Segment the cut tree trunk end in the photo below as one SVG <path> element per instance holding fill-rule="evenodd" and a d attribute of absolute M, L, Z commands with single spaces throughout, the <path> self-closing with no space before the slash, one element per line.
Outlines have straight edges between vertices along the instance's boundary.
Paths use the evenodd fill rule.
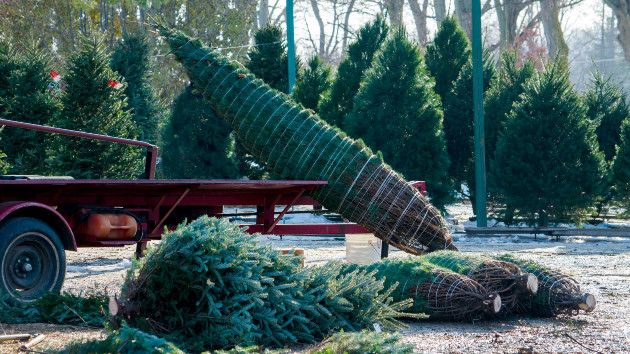
<path fill-rule="evenodd" d="M 110 312 L 112 316 L 131 317 L 140 314 L 140 303 L 137 301 L 126 300 L 118 299 L 114 297 L 110 297 L 108 306 Z"/>
<path fill-rule="evenodd" d="M 593 295 L 586 293 L 582 296 L 582 302 L 578 305 L 579 309 L 583 310 L 586 312 L 591 312 L 595 309 L 596 305 L 596 299 Z"/>
<path fill-rule="evenodd" d="M 536 295 L 538 292 L 539 281 L 535 275 L 530 273 L 525 273 L 521 275 L 517 281 L 517 288 L 519 293 L 523 293 L 527 294 Z"/>
<path fill-rule="evenodd" d="M 501 309 L 502 303 L 500 295 L 496 293 L 492 293 L 487 295 L 483 302 L 484 306 L 485 306 L 484 311 L 489 313 L 492 314 L 498 314 Z"/>

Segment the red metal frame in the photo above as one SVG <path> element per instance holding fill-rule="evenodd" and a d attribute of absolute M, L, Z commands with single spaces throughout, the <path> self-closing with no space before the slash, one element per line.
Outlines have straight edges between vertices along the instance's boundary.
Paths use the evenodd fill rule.
<path fill-rule="evenodd" d="M 13 204 L 18 202 L 46 213 L 51 212 L 65 224 L 66 232 L 61 224 L 60 230 L 73 240 L 65 249 L 76 249 L 76 247 L 102 247 L 119 246 L 136 243 L 136 241 L 112 241 L 86 242 L 79 239 L 75 243 L 71 228 L 58 211 L 79 206 L 94 206 L 124 209 L 142 218 L 142 227 L 147 231 L 146 237 L 138 242 L 137 253 L 141 254 L 149 240 L 161 237 L 164 227 L 171 230 L 186 217 L 204 214 L 221 214 L 224 206 L 257 206 L 256 224 L 243 226 L 251 233 L 283 235 L 307 235 L 367 233 L 360 225 L 349 223 L 305 224 L 279 224 L 280 220 L 294 205 L 320 205 L 317 201 L 308 196 L 308 192 L 327 183 L 326 181 L 255 181 L 233 180 L 154 180 L 158 146 L 144 142 L 0 119 L 0 125 L 5 125 L 78 137 L 138 146 L 147 148 L 147 154 L 144 179 L 136 180 L 79 180 L 50 178 L 35 180 L 0 180 L 0 206 Z M 13 214 L 8 207 L 0 210 L 0 222 Z M 425 182 L 417 182 L 413 184 L 426 196 Z M 286 206 L 276 217 L 275 206 Z"/>

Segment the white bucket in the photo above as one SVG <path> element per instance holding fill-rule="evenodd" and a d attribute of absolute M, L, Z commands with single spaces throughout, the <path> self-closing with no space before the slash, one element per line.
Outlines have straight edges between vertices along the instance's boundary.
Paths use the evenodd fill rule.
<path fill-rule="evenodd" d="M 382 241 L 374 236 L 373 234 L 345 234 L 346 244 L 346 262 L 354 264 L 369 264 L 381 260 L 381 253 Z"/>

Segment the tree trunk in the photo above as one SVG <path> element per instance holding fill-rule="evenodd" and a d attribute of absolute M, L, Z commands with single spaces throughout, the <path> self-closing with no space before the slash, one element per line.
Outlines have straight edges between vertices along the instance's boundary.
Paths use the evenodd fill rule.
<path fill-rule="evenodd" d="M 548 52 L 550 57 L 553 58 L 558 54 L 564 56 L 568 56 L 568 47 L 565 41 L 559 18 L 559 11 L 558 0 L 541 0 L 541 17 L 548 47 Z"/>
<path fill-rule="evenodd" d="M 341 52 L 345 53 L 347 46 L 348 39 L 349 35 L 349 19 L 354 7 L 355 0 L 351 0 L 348 5 L 347 10 L 345 15 L 343 33 L 342 45 Z"/>
<path fill-rule="evenodd" d="M 421 8 L 418 0 L 409 0 L 410 7 L 413 15 L 417 33 L 418 39 L 418 43 L 425 44 L 427 40 L 427 18 L 428 0 L 424 0 Z"/>
<path fill-rule="evenodd" d="M 257 24 L 258 28 L 263 28 L 267 26 L 269 17 L 269 7 L 268 0 L 260 0 L 259 6 L 259 10 L 257 12 L 257 21 L 254 23 Z"/>
<path fill-rule="evenodd" d="M 624 52 L 624 56 L 626 61 L 630 62 L 630 0 L 603 0 L 612 10 L 617 18 L 619 33 L 617 38 Z"/>
<path fill-rule="evenodd" d="M 385 5 L 388 11 L 391 27 L 395 28 L 399 27 L 402 23 L 403 18 L 403 14 L 404 0 L 387 0 Z"/>
<path fill-rule="evenodd" d="M 326 40 L 325 34 L 325 30 L 324 23 L 320 14 L 319 8 L 318 7 L 317 0 L 312 0 L 310 1 L 313 11 L 313 13 L 318 23 L 319 27 L 319 36 L 318 53 L 320 57 L 325 57 L 325 38 Z"/>
<path fill-rule="evenodd" d="M 455 0 L 455 13 L 461 27 L 465 32 L 470 40 L 472 41 L 472 0 Z"/>
<path fill-rule="evenodd" d="M 500 35 L 499 44 L 500 52 L 504 51 L 512 45 L 517 34 L 517 24 L 520 12 L 526 8 L 528 1 L 518 0 L 494 0 L 495 9 L 497 16 L 499 25 Z"/>
<path fill-rule="evenodd" d="M 439 25 L 446 15 L 446 7 L 445 0 L 434 0 L 434 6 L 436 21 L 439 27 Z"/>

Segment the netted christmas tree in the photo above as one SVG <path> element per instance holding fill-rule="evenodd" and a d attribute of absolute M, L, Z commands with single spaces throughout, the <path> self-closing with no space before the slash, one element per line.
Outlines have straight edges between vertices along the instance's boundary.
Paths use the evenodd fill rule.
<path fill-rule="evenodd" d="M 156 94 L 150 85 L 154 66 L 152 56 L 155 49 L 146 34 L 140 31 L 130 32 L 124 31 L 121 40 L 117 42 L 112 55 L 111 62 L 111 68 L 124 78 L 127 84 L 123 89 L 128 99 L 128 108 L 133 109 L 132 118 L 140 133 L 138 138 L 143 141 L 158 143 L 160 121 L 164 114 L 165 109 L 159 102 Z"/>
<path fill-rule="evenodd" d="M 392 289 L 384 290 L 383 280 L 376 280 L 371 272 L 358 270 L 341 274 L 342 264 L 333 263 L 320 267 L 301 268 L 299 258 L 291 255 L 284 255 L 268 246 L 259 245 L 255 241 L 256 235 L 247 234 L 237 224 L 205 216 L 164 235 L 161 243 L 149 249 L 145 257 L 134 264 L 127 274 L 120 299 L 110 301 L 110 312 L 123 318 L 132 326 L 167 339 L 186 349 L 195 351 L 228 348 L 238 345 L 282 346 L 289 343 L 314 341 L 323 338 L 333 330 L 358 331 L 376 322 L 387 329 L 399 328 L 401 324 L 394 318 L 405 315 L 400 311 L 409 306 L 409 302 L 393 302 L 390 296 Z"/>
<path fill-rule="evenodd" d="M 501 296 L 502 306 L 502 312 L 509 312 L 524 298 L 537 293 L 538 289 L 538 280 L 532 273 L 523 273 L 521 269 L 516 265 L 509 262 L 492 259 L 488 257 L 468 254 L 460 252 L 444 251 L 439 251 L 425 255 L 424 258 L 433 264 L 443 267 L 459 274 L 467 276 L 481 285 L 489 291 L 495 292 Z"/>
<path fill-rule="evenodd" d="M 61 113 L 55 123 L 56 127 L 130 139 L 138 138 L 138 130 L 126 108 L 126 99 L 123 91 L 113 88 L 108 82 L 120 80 L 110 67 L 108 53 L 102 37 L 93 35 L 82 39 L 80 50 L 70 57 L 68 72 L 64 79 L 67 88 L 61 98 L 63 106 Z M 53 141 L 49 152 L 53 174 L 72 176 L 76 179 L 100 179 L 109 178 L 116 179 L 133 178 L 141 173 L 142 158 L 140 149 L 126 145 L 58 135 Z"/>
<path fill-rule="evenodd" d="M 468 60 L 461 70 L 451 90 L 443 100 L 444 106 L 444 130 L 449 158 L 452 163 L 449 170 L 450 176 L 455 180 L 455 184 L 458 188 L 463 182 L 468 186 L 469 196 L 473 206 L 473 211 L 476 210 L 474 154 L 474 136 L 473 73 L 472 60 Z M 482 57 L 483 93 L 489 88 L 495 74 L 494 61 L 489 51 L 485 49 Z"/>
<path fill-rule="evenodd" d="M 328 208 L 361 225 L 376 236 L 400 249 L 417 254 L 422 253 L 426 250 L 456 249 L 452 242 L 452 237 L 441 214 L 413 187 L 372 153 L 370 149 L 346 136 L 291 100 L 288 96 L 271 88 L 256 78 L 241 66 L 179 31 L 172 30 L 165 24 L 157 24 L 158 28 L 169 44 L 174 55 L 186 68 L 189 76 L 211 105 L 232 127 L 243 144 L 272 170 L 282 178 L 301 180 L 327 180 L 328 184 L 315 189 L 309 194 Z"/>
<path fill-rule="evenodd" d="M 0 70 L 6 66 L 8 71 L 6 75 L 6 85 L 2 89 L 4 93 L 0 94 L 0 118 L 22 122 L 43 125 L 51 125 L 55 120 L 61 109 L 60 100 L 54 96 L 54 91 L 49 88 L 49 84 L 52 80 L 50 74 L 51 60 L 49 54 L 39 49 L 34 44 L 22 51 L 12 51 L 14 56 L 12 65 L 5 61 L 4 65 L 0 63 Z M 12 167 L 9 173 L 20 174 L 34 174 L 45 175 L 48 171 L 46 151 L 49 147 L 51 134 L 12 127 L 4 127 L 1 133 L 3 138 L 0 142 L 0 148 L 8 157 L 7 161 Z"/>
<path fill-rule="evenodd" d="M 178 179 L 229 179 L 238 177 L 234 147 L 234 139 L 231 133 L 231 127 L 210 106 L 205 103 L 202 95 L 194 92 L 194 87 L 186 87 L 174 101 L 171 110 L 171 114 L 163 131 L 162 135 L 163 147 L 161 151 L 162 161 L 160 165 L 165 178 Z"/>
<path fill-rule="evenodd" d="M 361 81 L 366 71 L 371 67 L 373 58 L 376 53 L 388 35 L 389 28 L 384 17 L 378 15 L 375 20 L 365 25 L 360 29 L 356 40 L 348 46 L 346 58 L 339 64 L 329 96 L 321 102 L 318 113 L 326 122 L 343 130 L 343 121 L 346 115 L 351 112 L 354 106 L 354 98 L 359 89 Z"/>
<path fill-rule="evenodd" d="M 331 86 L 331 70 L 329 66 L 328 68 L 318 55 L 314 55 L 308 62 L 307 66 L 303 71 L 301 77 L 297 79 L 292 95 L 293 99 L 301 104 L 305 107 L 317 112 L 319 103 L 328 92 Z"/>
<path fill-rule="evenodd" d="M 417 314 L 425 314 L 435 319 L 458 321 L 464 321 L 497 314 L 501 308 L 501 297 L 495 292 L 490 292 L 477 282 L 463 275 L 455 273 L 447 269 L 431 263 L 423 257 L 408 257 L 404 258 L 389 258 L 367 265 L 343 264 L 346 272 L 361 270 L 372 272 L 376 271 L 376 277 L 383 279 L 386 288 L 395 289 L 391 294 L 395 301 L 413 300 L 413 306 L 407 311 Z"/>
<path fill-rule="evenodd" d="M 425 57 L 427 68 L 430 73 L 435 79 L 436 82 L 434 90 L 440 97 L 442 103 L 444 103 L 447 96 L 459 75 L 462 68 L 470 58 L 471 53 L 470 44 L 465 32 L 459 26 L 456 17 L 453 15 L 445 17 L 440 24 L 440 26 L 433 43 L 427 46 Z"/>
<path fill-rule="evenodd" d="M 449 161 L 442 126 L 442 113 L 439 98 L 432 89 L 433 81 L 427 74 L 422 64 L 420 48 L 408 39 L 405 29 L 401 27 L 394 32 L 376 55 L 371 68 L 367 71 L 356 96 L 353 110 L 344 120 L 345 131 L 352 137 L 363 140 L 370 148 L 382 152 L 384 160 L 409 180 L 424 180 L 433 205 L 441 209 L 450 200 L 452 184 L 448 175 Z"/>
<path fill-rule="evenodd" d="M 496 255 L 496 259 L 510 262 L 519 266 L 525 272 L 532 273 L 537 277 L 539 282 L 538 293 L 530 297 L 522 297 L 517 305 L 512 311 L 516 313 L 527 314 L 542 317 L 551 317 L 560 314 L 576 314 L 581 310 L 588 312 L 592 312 L 596 306 L 596 300 L 594 296 L 590 294 L 582 292 L 579 284 L 576 280 L 567 275 L 542 265 L 536 262 L 523 259 L 514 256 L 510 254 Z"/>
<path fill-rule="evenodd" d="M 584 217 L 587 210 L 601 194 L 605 169 L 602 154 L 598 150 L 594 129 L 587 117 L 585 108 L 569 81 L 568 64 L 565 59 L 560 58 L 546 65 L 544 72 L 537 74 L 530 84 L 526 86 L 520 102 L 515 103 L 508 119 L 504 132 L 499 138 L 492 169 L 496 185 L 505 198 L 506 203 L 513 205 L 517 214 L 526 218 L 531 224 L 536 220 L 539 226 L 545 226 L 552 220 L 578 220 Z"/>

